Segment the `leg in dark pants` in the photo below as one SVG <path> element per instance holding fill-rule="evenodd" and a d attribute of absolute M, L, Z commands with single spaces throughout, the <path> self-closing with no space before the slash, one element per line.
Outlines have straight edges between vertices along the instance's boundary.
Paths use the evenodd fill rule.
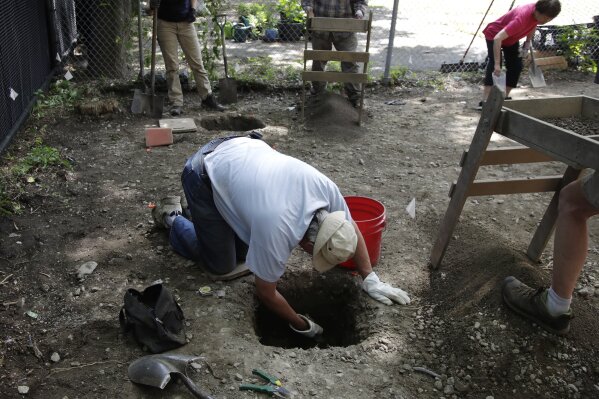
<path fill-rule="evenodd" d="M 518 86 L 519 77 L 522 71 L 523 67 L 522 60 L 519 54 L 519 43 L 515 43 L 514 45 L 507 47 L 502 48 L 504 56 L 506 69 L 506 96 L 509 96 L 510 90 Z"/>
<path fill-rule="evenodd" d="M 519 54 L 519 43 L 515 43 L 514 45 L 507 47 L 502 47 L 503 58 L 502 60 L 506 67 L 506 97 L 510 95 L 511 90 L 517 86 L 520 74 L 522 70 L 522 60 Z M 493 85 L 492 75 L 494 70 L 494 64 L 495 62 L 493 50 L 493 40 L 487 40 L 488 57 L 488 61 L 485 72 L 485 77 L 484 81 L 485 89 L 483 101 L 487 99 L 490 89 Z"/>
<path fill-rule="evenodd" d="M 176 218 L 171 229 L 170 238 L 171 245 L 175 251 L 185 257 L 195 260 L 200 260 L 208 271 L 215 274 L 225 274 L 230 272 L 237 266 L 237 262 L 245 260 L 248 249 L 248 245 L 241 241 L 219 213 L 214 203 L 212 189 L 200 177 L 198 173 L 192 169 L 190 160 L 188 161 L 182 175 L 182 184 L 192 218 L 193 223 L 181 216 Z"/>

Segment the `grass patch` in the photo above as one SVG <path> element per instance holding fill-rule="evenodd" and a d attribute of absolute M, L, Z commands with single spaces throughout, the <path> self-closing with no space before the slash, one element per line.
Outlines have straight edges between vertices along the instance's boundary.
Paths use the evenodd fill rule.
<path fill-rule="evenodd" d="M 437 90 L 445 90 L 445 76 L 439 72 L 434 71 L 422 72 L 415 72 L 404 66 L 397 67 L 393 67 L 390 71 L 390 85 L 406 88 L 421 88 Z"/>
<path fill-rule="evenodd" d="M 301 82 L 300 67 L 291 65 L 283 66 L 274 65 L 270 56 L 259 56 L 257 57 L 248 57 L 243 64 L 243 69 L 231 68 L 231 77 L 235 78 L 240 84 L 252 87 L 260 87 L 268 89 L 272 89 L 300 87 Z"/>
<path fill-rule="evenodd" d="M 6 156 L 7 165 L 0 168 L 0 216 L 7 216 L 20 213 L 23 208 L 20 201 L 23 196 L 27 191 L 28 186 L 41 180 L 40 175 L 47 173 L 56 172 L 62 170 L 67 170 L 71 168 L 71 164 L 67 159 L 63 157 L 58 149 L 50 146 L 44 145 L 41 138 L 37 137 L 25 155 L 21 157 Z"/>

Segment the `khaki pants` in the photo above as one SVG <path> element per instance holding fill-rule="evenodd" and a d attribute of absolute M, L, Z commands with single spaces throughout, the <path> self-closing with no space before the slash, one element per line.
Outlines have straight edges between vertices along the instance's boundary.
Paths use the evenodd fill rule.
<path fill-rule="evenodd" d="M 356 51 L 357 45 L 357 38 L 355 33 L 339 32 L 312 32 L 312 48 L 315 50 L 331 50 L 334 44 L 336 51 Z M 352 83 L 345 83 L 345 92 L 349 99 L 356 100 L 360 98 L 360 85 Z M 359 69 L 358 64 L 354 62 L 341 62 L 341 68 L 342 72 L 346 72 L 357 73 Z M 320 61 L 312 60 L 312 71 L 324 71 L 327 61 Z M 323 90 L 326 86 L 326 82 L 319 82 L 312 82 L 313 91 L 317 93 Z"/>
<path fill-rule="evenodd" d="M 180 44 L 188 64 L 193 73 L 196 83 L 197 89 L 202 99 L 205 99 L 211 92 L 211 88 L 208 75 L 203 65 L 201 54 L 201 50 L 194 24 L 189 22 L 169 22 L 158 19 L 157 37 L 164 60 L 165 64 L 168 90 L 168 97 L 174 106 L 183 106 L 183 95 L 179 78 L 179 69 L 178 48 Z"/>

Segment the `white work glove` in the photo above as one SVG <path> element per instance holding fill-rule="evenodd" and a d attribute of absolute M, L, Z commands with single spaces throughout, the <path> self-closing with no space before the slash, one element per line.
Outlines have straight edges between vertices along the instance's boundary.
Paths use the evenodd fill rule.
<path fill-rule="evenodd" d="M 309 338 L 313 338 L 318 335 L 321 335 L 323 332 L 323 328 L 319 325 L 306 317 L 300 314 L 298 314 L 299 317 L 303 319 L 308 323 L 309 327 L 307 330 L 298 330 L 294 328 L 290 323 L 289 327 L 294 331 Z"/>
<path fill-rule="evenodd" d="M 407 293 L 399 288 L 395 288 L 385 283 L 381 282 L 375 272 L 371 272 L 364 280 L 361 287 L 374 299 L 388 305 L 392 305 L 394 301 L 400 304 L 405 305 L 410 303 L 410 299 Z"/>
<path fill-rule="evenodd" d="M 361 10 L 357 10 L 354 15 L 354 18 L 359 19 L 363 19 L 364 15 L 364 12 Z"/>

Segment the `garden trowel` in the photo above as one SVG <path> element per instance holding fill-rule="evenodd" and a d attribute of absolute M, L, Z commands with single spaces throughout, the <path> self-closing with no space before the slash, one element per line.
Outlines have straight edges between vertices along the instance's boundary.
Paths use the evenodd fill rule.
<path fill-rule="evenodd" d="M 174 353 L 165 353 L 163 354 L 149 355 L 138 359 L 131 363 L 128 368 L 128 377 L 132 382 L 157 388 L 164 389 L 171 379 L 171 376 L 179 377 L 195 397 L 203 399 L 213 399 L 211 396 L 201 391 L 186 374 L 186 370 L 189 364 L 201 357 L 185 355 Z"/>
<path fill-rule="evenodd" d="M 546 87 L 546 84 L 542 70 L 536 64 L 534 53 L 532 46 L 529 49 L 531 57 L 531 61 L 529 67 L 529 76 L 533 87 L 536 88 Z"/>

